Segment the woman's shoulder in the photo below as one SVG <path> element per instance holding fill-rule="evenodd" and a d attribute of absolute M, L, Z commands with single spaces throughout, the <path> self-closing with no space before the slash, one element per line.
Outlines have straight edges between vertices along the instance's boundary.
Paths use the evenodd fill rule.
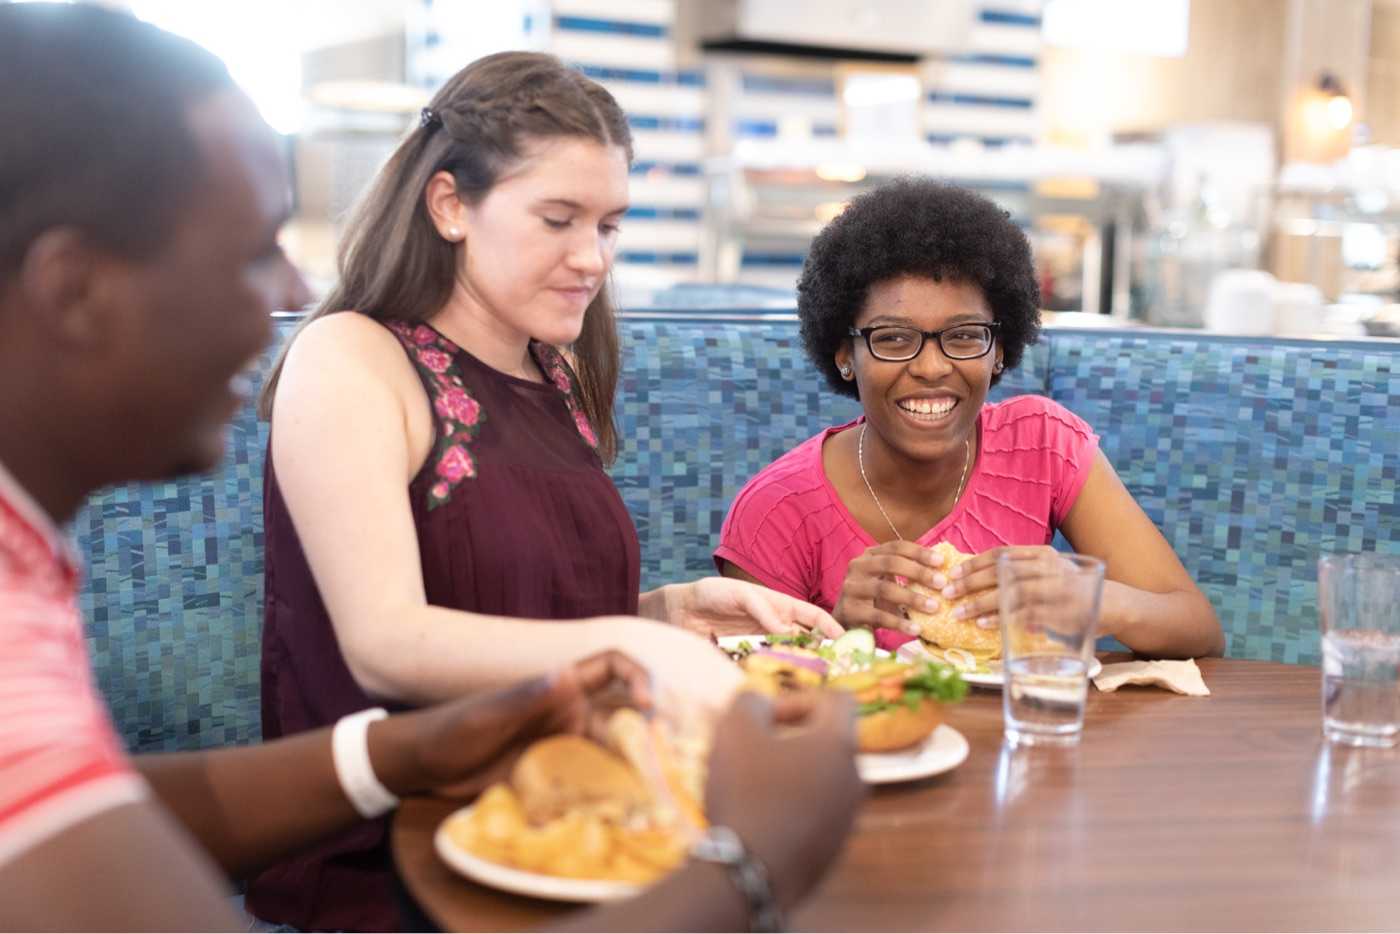
<path fill-rule="evenodd" d="M 293 336 L 284 363 L 284 371 L 279 382 L 274 412 L 295 400 L 304 400 L 318 412 L 340 399 L 352 405 L 368 390 L 404 400 L 419 385 L 413 367 L 399 338 L 385 325 L 366 315 L 348 311 L 325 315 L 310 322 Z"/>
<path fill-rule="evenodd" d="M 289 353 L 289 365 L 293 357 L 312 358 L 319 360 L 330 358 L 340 361 L 357 360 L 368 362 L 378 361 L 389 355 L 403 357 L 403 352 L 399 340 L 387 325 L 364 314 L 352 311 L 343 311 L 324 315 L 310 322 L 294 335 Z"/>
<path fill-rule="evenodd" d="M 986 403 L 983 408 L 982 424 L 985 434 L 1014 439 L 1013 447 L 1019 448 L 1028 445 L 1039 445 L 1057 448 L 1095 437 L 1093 430 L 1085 420 L 1054 400 L 1041 395 L 1021 395 L 994 403 Z"/>

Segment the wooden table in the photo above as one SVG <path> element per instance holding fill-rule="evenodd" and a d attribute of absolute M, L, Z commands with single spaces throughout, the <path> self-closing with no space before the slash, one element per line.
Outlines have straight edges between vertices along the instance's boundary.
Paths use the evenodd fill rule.
<path fill-rule="evenodd" d="M 873 790 L 839 864 L 792 920 L 794 928 L 820 930 L 1273 930 L 1400 929 L 1400 750 L 1361 750 L 1327 745 L 1321 736 L 1318 669 L 1216 658 L 1199 662 L 1213 696 L 1195 699 L 1144 687 L 1103 694 L 1091 688 L 1083 740 L 1075 750 L 1011 748 L 1003 744 L 1000 693 L 976 691 L 947 718 L 971 742 L 971 756 L 957 770 L 921 782 Z M 547 924 L 563 907 L 501 894 L 464 881 L 439 862 L 431 851 L 431 834 L 454 805 L 425 798 L 405 803 L 394 824 L 393 848 L 404 883 L 420 905 L 443 927 L 460 930 L 506 930 Z"/>

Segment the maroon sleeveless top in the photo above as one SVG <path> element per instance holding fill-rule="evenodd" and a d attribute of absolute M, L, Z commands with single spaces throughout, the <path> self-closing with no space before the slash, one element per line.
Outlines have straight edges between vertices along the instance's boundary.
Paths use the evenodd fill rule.
<path fill-rule="evenodd" d="M 436 423 L 435 446 L 409 488 L 427 599 L 433 605 L 487 614 L 560 620 L 637 612 L 640 548 L 633 524 L 596 451 L 596 438 L 580 404 L 572 371 L 557 349 L 532 342 L 533 357 L 549 382 L 541 383 L 510 377 L 481 362 L 429 326 L 385 322 L 401 342 L 427 390 Z M 277 483 L 269 447 L 265 465 L 265 611 L 260 678 L 264 740 L 330 725 L 344 715 L 382 703 L 369 697 L 351 677 Z M 399 922 L 392 895 L 386 818 L 364 823 L 258 875 L 249 885 L 247 906 L 257 917 L 310 930 L 396 930 Z M 353 465 L 328 464 L 326 469 L 353 469 Z"/>

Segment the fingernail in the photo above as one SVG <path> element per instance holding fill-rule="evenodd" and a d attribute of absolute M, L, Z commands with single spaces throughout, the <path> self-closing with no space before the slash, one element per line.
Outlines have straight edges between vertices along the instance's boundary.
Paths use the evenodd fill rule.
<path fill-rule="evenodd" d="M 946 576 L 941 573 L 935 573 L 933 579 L 934 587 L 938 589 L 946 587 L 949 582 Z"/>
<path fill-rule="evenodd" d="M 951 576 L 955 579 L 963 577 L 965 565 L 959 565 L 959 566 L 952 568 L 950 572 Z"/>
<path fill-rule="evenodd" d="M 992 628 L 990 619 L 986 617 L 980 617 L 976 622 L 977 626 L 984 629 Z"/>
<path fill-rule="evenodd" d="M 925 597 L 922 601 L 923 608 L 929 610 L 936 610 L 939 605 L 939 601 L 931 597 Z"/>
<path fill-rule="evenodd" d="M 954 618 L 960 619 L 965 618 L 968 614 L 968 608 L 964 606 L 961 606 L 954 609 L 953 614 Z"/>
<path fill-rule="evenodd" d="M 956 588 L 950 584 L 942 588 L 941 592 L 944 597 L 951 598 L 956 597 Z"/>

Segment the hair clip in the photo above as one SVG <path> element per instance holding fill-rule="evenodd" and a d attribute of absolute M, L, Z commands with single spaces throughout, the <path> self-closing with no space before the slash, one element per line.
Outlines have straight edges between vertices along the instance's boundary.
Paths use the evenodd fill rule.
<path fill-rule="evenodd" d="M 420 127 L 431 127 L 442 123 L 441 117 L 429 107 L 423 107 L 420 113 Z"/>

